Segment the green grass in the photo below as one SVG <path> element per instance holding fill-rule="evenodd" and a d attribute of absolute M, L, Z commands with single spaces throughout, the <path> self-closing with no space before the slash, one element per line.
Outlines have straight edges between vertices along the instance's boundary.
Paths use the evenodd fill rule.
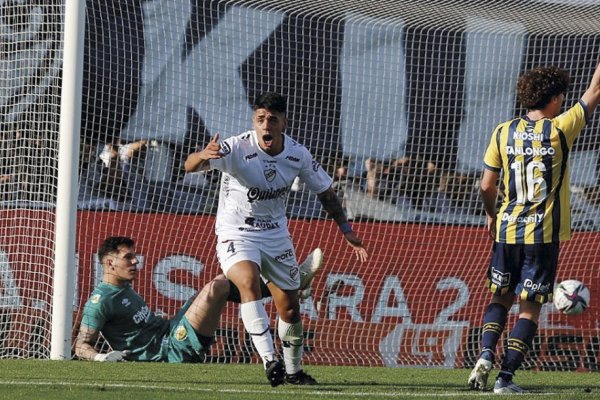
<path fill-rule="evenodd" d="M 170 399 L 269 400 L 338 399 L 482 399 L 510 397 L 494 395 L 490 392 L 477 393 L 466 389 L 468 370 L 411 369 L 309 366 L 305 369 L 319 381 L 320 385 L 307 387 L 285 386 L 270 388 L 260 365 L 189 364 L 182 365 L 147 363 L 103 363 L 76 361 L 21 360 L 0 360 L 0 399 L 46 399 L 83 399 L 87 400 L 102 399 Z M 518 373 L 516 381 L 529 392 L 525 395 L 518 396 L 519 399 L 600 399 L 600 374 L 594 373 L 523 372 Z"/>

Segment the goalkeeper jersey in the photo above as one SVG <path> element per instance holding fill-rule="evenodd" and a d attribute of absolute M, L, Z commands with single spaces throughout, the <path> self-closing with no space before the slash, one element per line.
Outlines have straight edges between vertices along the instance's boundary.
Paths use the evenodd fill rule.
<path fill-rule="evenodd" d="M 563 114 L 551 119 L 546 118 L 534 121 L 526 117 L 514 119 L 499 125 L 493 132 L 491 140 L 484 157 L 484 168 L 502 173 L 501 180 L 502 203 L 499 209 L 496 228 L 496 241 L 511 244 L 531 244 L 554 243 L 571 238 L 570 191 L 568 157 L 574 141 L 585 125 L 589 114 L 585 103 L 579 101 L 576 105 Z"/>
<path fill-rule="evenodd" d="M 169 328 L 169 321 L 155 315 L 140 295 L 129 286 L 119 287 L 102 282 L 93 292 L 84 307 L 81 325 L 100 331 L 114 350 L 128 350 L 132 352 L 129 359 L 140 361 L 165 361 L 166 356 L 161 349 L 163 339 Z"/>

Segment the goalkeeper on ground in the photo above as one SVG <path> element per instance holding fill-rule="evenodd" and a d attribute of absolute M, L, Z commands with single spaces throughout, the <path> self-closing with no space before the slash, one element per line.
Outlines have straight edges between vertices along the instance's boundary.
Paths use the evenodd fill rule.
<path fill-rule="evenodd" d="M 220 316 L 226 301 L 240 302 L 239 290 L 221 274 L 205 285 L 202 290 L 184 304 L 181 310 L 171 319 L 164 319 L 154 314 L 140 295 L 131 286 L 131 282 L 137 277 L 139 260 L 136 253 L 134 240 L 127 237 L 109 237 L 99 246 L 98 257 L 103 268 L 102 281 L 92 293 L 84 307 L 80 329 L 75 348 L 77 357 L 81 359 L 100 361 L 154 361 L 178 363 L 187 362 L 201 362 L 214 340 L 214 334 L 220 320 Z M 302 283 L 301 288 L 305 294 L 310 291 L 310 283 L 323 262 L 321 249 L 315 249 L 300 267 Z M 100 332 L 113 350 L 107 353 L 99 353 L 95 347 L 98 341 Z M 266 285 L 262 285 L 263 294 L 266 298 L 271 295 Z"/>

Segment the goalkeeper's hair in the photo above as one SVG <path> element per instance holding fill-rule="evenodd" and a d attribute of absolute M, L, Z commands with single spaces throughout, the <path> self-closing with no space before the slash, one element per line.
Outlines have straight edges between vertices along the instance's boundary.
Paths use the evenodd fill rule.
<path fill-rule="evenodd" d="M 253 109 L 255 111 L 259 109 L 264 109 L 277 112 L 285 113 L 287 108 L 286 101 L 284 97 L 277 93 L 271 92 L 267 92 L 260 95 L 256 98 L 254 102 Z"/>
<path fill-rule="evenodd" d="M 560 95 L 561 93 L 566 94 L 569 88 L 570 80 L 569 73 L 565 70 L 552 65 L 548 67 L 538 67 L 524 73 L 519 79 L 517 85 L 517 96 L 522 106 L 530 110 L 540 110 L 550 103 L 552 97 Z"/>
<path fill-rule="evenodd" d="M 134 240 L 128 237 L 116 236 L 107 238 L 103 241 L 98 250 L 97 254 L 100 261 L 102 263 L 104 258 L 109 254 L 118 252 L 120 246 L 133 247 L 135 244 Z"/>

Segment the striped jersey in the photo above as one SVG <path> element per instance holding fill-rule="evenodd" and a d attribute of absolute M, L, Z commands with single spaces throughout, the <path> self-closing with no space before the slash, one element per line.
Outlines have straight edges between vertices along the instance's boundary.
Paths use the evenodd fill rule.
<path fill-rule="evenodd" d="M 581 101 L 564 113 L 552 119 L 546 118 L 534 121 L 526 117 L 514 119 L 498 125 L 494 131 L 484 157 L 484 168 L 501 174 L 500 186 L 502 202 L 497 214 L 496 241 L 511 244 L 533 244 L 557 242 L 571 238 L 571 224 L 568 157 L 574 141 L 587 122 L 589 115 L 585 102 Z"/>
<path fill-rule="evenodd" d="M 258 142 L 256 132 L 252 130 L 226 139 L 221 144 L 222 159 L 210 159 L 210 167 L 222 171 L 219 199 L 215 230 L 217 235 L 229 240 L 238 239 L 250 239 L 267 240 L 271 238 L 279 238 L 289 235 L 287 223 L 286 209 L 287 199 L 296 176 L 314 193 L 322 193 L 332 185 L 332 179 L 304 146 L 296 142 L 287 135 L 283 135 L 285 149 L 279 154 L 272 156 L 263 151 Z"/>

